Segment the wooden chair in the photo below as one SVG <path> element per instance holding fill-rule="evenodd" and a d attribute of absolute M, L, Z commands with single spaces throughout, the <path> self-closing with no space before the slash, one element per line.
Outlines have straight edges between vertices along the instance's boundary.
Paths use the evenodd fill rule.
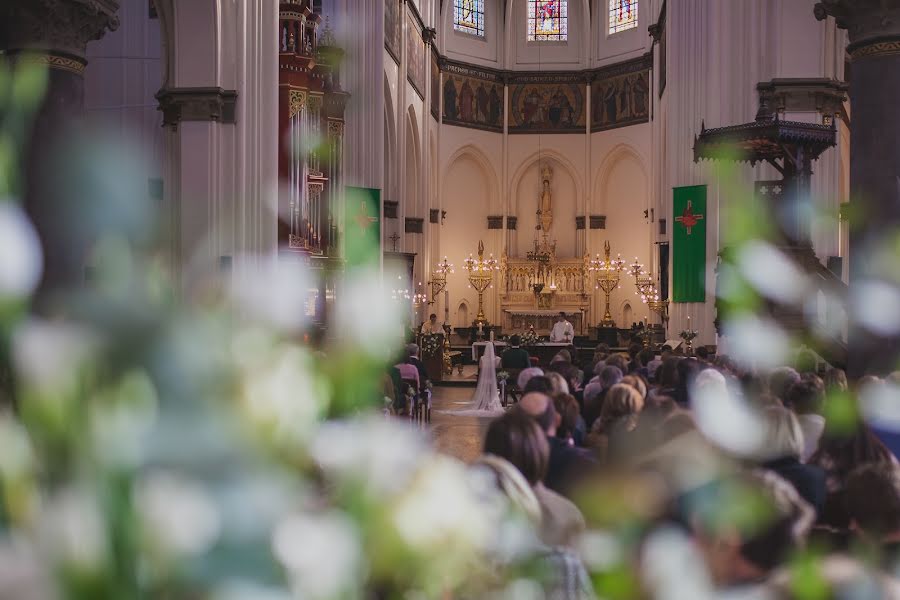
<path fill-rule="evenodd" d="M 517 382 L 522 369 L 506 368 L 502 370 L 505 371 L 509 374 L 509 378 L 506 380 L 506 384 L 503 389 L 502 406 L 507 407 L 509 397 L 512 397 L 514 402 L 518 402 L 518 397 L 521 396 L 521 391 Z"/>

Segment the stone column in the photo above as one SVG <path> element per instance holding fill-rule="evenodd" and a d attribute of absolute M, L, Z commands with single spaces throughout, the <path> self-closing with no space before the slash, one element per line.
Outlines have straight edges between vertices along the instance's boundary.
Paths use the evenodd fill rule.
<path fill-rule="evenodd" d="M 33 62 L 48 67 L 48 87 L 24 152 L 24 205 L 41 237 L 45 258 L 44 275 L 38 294 L 39 306 L 54 292 L 77 287 L 84 279 L 84 256 L 90 236 L 89 227 L 79 209 L 78 187 L 71 179 L 76 170 L 66 158 L 67 143 L 71 141 L 83 111 L 85 57 L 87 44 L 102 37 L 107 30 L 115 30 L 118 26 L 119 0 L 5 0 L 0 7 L 0 49 L 10 63 Z"/>
<path fill-rule="evenodd" d="M 850 221 L 850 270 L 851 296 L 850 313 L 854 314 L 854 293 L 863 282 L 879 281 L 894 286 L 900 285 L 888 270 L 896 263 L 887 265 L 883 259 L 886 244 L 900 234 L 900 110 L 896 107 L 900 94 L 900 0 L 823 0 L 815 5 L 815 16 L 820 20 L 832 15 L 839 27 L 849 30 L 848 52 L 852 59 L 850 89 L 851 111 L 851 192 L 853 215 Z M 880 335 L 858 326 L 850 331 L 850 374 L 857 376 L 870 372 L 884 373 L 895 368 L 900 349 L 900 336 L 887 330 Z M 895 306 L 885 310 L 898 310 Z"/>

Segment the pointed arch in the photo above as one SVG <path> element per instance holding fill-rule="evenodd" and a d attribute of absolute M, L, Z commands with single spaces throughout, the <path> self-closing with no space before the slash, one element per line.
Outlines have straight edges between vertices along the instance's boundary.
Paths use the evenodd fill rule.
<path fill-rule="evenodd" d="M 480 166 L 488 182 L 488 192 L 490 212 L 496 213 L 500 208 L 499 178 L 497 177 L 496 172 L 487 156 L 479 147 L 471 143 L 460 147 L 448 158 L 442 171 L 442 181 L 446 182 L 449 173 L 457 161 L 464 157 L 470 158 L 475 163 Z M 441 198 L 441 206 L 445 206 L 445 202 Z"/>
<path fill-rule="evenodd" d="M 649 189 L 649 180 L 647 167 L 648 161 L 634 146 L 626 143 L 619 143 L 610 150 L 603 159 L 597 169 L 591 189 L 594 197 L 601 197 L 601 206 L 595 207 L 605 212 L 607 205 L 607 200 L 602 193 L 617 165 L 623 160 L 631 158 L 639 168 Z"/>
<path fill-rule="evenodd" d="M 511 196 L 515 196 L 515 191 L 528 170 L 540 161 L 550 159 L 562 166 L 575 183 L 576 189 L 576 207 L 580 206 L 585 195 L 584 183 L 579 174 L 579 169 L 564 155 L 555 150 L 549 149 L 541 149 L 533 153 L 524 159 L 514 171 L 509 181 L 509 190 L 511 190 Z M 510 206 L 508 207 L 510 214 L 516 214 L 520 198 L 510 198 Z"/>
<path fill-rule="evenodd" d="M 405 189 L 404 201 L 407 215 L 421 216 L 423 212 L 424 199 L 420 190 L 420 181 L 423 162 L 419 124 L 414 108 L 411 104 L 407 109 L 406 122 L 405 159 L 404 172 L 406 176 L 404 181 Z"/>
<path fill-rule="evenodd" d="M 384 112 L 385 132 L 384 138 L 385 154 L 383 161 L 384 165 L 383 182 L 385 199 L 392 200 L 396 200 L 397 194 L 396 170 L 391 167 L 391 159 L 395 160 L 398 155 L 397 147 L 394 105 L 393 99 L 391 95 L 391 89 L 385 72 L 384 93 L 385 108 Z"/>

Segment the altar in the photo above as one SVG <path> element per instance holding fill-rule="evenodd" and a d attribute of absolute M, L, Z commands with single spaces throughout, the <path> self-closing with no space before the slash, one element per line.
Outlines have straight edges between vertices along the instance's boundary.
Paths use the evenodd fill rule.
<path fill-rule="evenodd" d="M 573 347 L 571 343 L 557 342 L 542 342 L 525 348 L 529 355 L 537 358 L 541 367 L 547 367 L 554 356 L 560 351 L 564 349 L 570 349 Z M 472 344 L 472 360 L 478 365 L 480 365 L 480 359 L 483 355 L 488 342 L 483 341 Z M 507 346 L 507 342 L 499 341 L 494 342 L 496 356 L 500 357 Z"/>
<path fill-rule="evenodd" d="M 589 256 L 581 256 L 577 246 L 565 252 L 575 251 L 575 256 L 557 256 L 557 241 L 553 238 L 554 224 L 552 188 L 552 170 L 546 163 L 541 170 L 541 189 L 537 190 L 538 198 L 532 247 L 528 250 L 511 245 L 513 253 L 503 253 L 500 263 L 500 298 L 501 324 L 504 334 L 521 334 L 532 327 L 539 336 L 548 336 L 559 312 L 563 312 L 572 324 L 576 336 L 587 336 L 592 292 Z M 577 235 L 577 231 L 564 231 L 564 236 Z"/>
<path fill-rule="evenodd" d="M 572 323 L 576 335 L 585 335 L 588 331 L 585 326 L 585 322 L 583 309 L 579 308 L 577 312 L 569 312 L 563 308 L 556 310 L 544 310 L 503 308 L 503 326 L 505 331 L 522 332 L 532 327 L 538 335 L 549 336 L 559 312 L 564 312 L 568 321 Z"/>

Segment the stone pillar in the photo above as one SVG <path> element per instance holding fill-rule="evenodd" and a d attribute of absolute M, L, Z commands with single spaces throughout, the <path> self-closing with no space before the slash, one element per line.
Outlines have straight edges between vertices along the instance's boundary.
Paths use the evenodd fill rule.
<path fill-rule="evenodd" d="M 107 30 L 115 30 L 118 26 L 119 0 L 5 0 L 0 7 L 0 48 L 11 63 L 29 61 L 48 67 L 48 85 L 44 101 L 38 112 L 23 155 L 24 178 L 24 205 L 41 237 L 45 258 L 44 275 L 38 293 L 39 306 L 54 292 L 77 287 L 84 279 L 84 256 L 90 237 L 89 227 L 79 210 L 78 186 L 70 179 L 76 174 L 66 156 L 67 145 L 75 134 L 83 109 L 85 57 L 87 44 L 102 37 Z"/>
<path fill-rule="evenodd" d="M 839 27 L 849 30 L 848 52 L 852 59 L 850 89 L 851 111 L 851 193 L 853 212 L 850 222 L 850 270 L 851 296 L 850 313 L 854 314 L 853 293 L 862 282 L 877 281 L 895 286 L 900 285 L 886 269 L 894 267 L 877 258 L 884 253 L 878 250 L 900 235 L 900 130 L 900 110 L 896 107 L 900 94 L 900 0 L 823 0 L 815 5 L 815 16 L 820 20 L 832 15 Z M 858 326 L 850 330 L 850 374 L 857 376 L 870 372 L 884 373 L 895 368 L 900 349 L 900 337 L 893 332 L 884 332 L 880 337 L 872 331 Z"/>

